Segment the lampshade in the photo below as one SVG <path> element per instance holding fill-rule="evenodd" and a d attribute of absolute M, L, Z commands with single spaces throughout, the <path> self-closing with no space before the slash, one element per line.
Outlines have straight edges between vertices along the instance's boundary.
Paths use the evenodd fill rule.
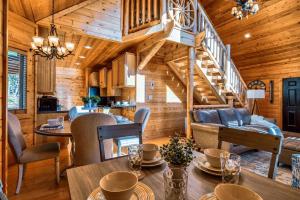
<path fill-rule="evenodd" d="M 265 97 L 265 90 L 261 90 L 261 89 L 256 90 L 252 89 L 254 90 L 247 90 L 247 98 L 250 99 L 264 99 Z"/>

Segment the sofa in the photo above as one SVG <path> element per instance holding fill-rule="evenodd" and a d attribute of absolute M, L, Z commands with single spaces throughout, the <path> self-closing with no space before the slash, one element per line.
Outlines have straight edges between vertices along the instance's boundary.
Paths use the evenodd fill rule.
<path fill-rule="evenodd" d="M 204 109 L 194 110 L 191 114 L 192 121 L 191 125 L 193 132 L 193 137 L 195 141 L 197 147 L 201 149 L 212 148 L 218 148 L 218 134 L 221 127 L 225 127 L 235 129 L 260 133 L 263 134 L 269 134 L 277 136 L 283 137 L 281 131 L 275 123 L 275 120 L 263 118 L 263 117 L 255 115 L 251 115 L 247 109 L 243 108 L 227 108 L 223 109 Z M 239 145 L 224 142 L 221 148 L 234 153 L 242 153 L 246 151 L 251 150 L 251 148 Z"/>

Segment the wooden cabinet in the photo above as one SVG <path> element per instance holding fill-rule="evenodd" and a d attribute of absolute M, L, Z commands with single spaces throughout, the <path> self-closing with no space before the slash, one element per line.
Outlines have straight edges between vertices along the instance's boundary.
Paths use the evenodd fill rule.
<path fill-rule="evenodd" d="M 112 65 L 113 81 L 113 87 L 121 88 L 124 87 L 134 87 L 135 85 L 136 65 L 136 58 L 135 54 L 127 52 L 126 53 L 122 55 L 113 61 Z"/>
<path fill-rule="evenodd" d="M 99 84 L 100 88 L 106 88 L 107 86 L 107 68 L 105 67 L 99 70 Z"/>
<path fill-rule="evenodd" d="M 121 96 L 121 92 L 119 88 L 114 88 L 113 85 L 113 70 L 111 69 L 107 71 L 107 96 Z"/>
<path fill-rule="evenodd" d="M 89 76 L 89 86 L 95 87 L 99 87 L 99 73 L 97 72 L 92 72 Z"/>
<path fill-rule="evenodd" d="M 52 96 L 55 92 L 56 86 L 56 65 L 55 60 L 49 60 L 43 57 L 39 57 L 38 59 L 37 74 L 37 92 L 40 94 L 52 94 Z"/>

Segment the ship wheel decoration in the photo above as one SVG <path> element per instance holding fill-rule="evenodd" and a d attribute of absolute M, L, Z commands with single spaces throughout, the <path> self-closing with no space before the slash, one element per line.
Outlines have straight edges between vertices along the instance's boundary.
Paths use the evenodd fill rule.
<path fill-rule="evenodd" d="M 195 9 L 194 2 L 191 0 L 169 0 L 168 3 L 168 9 L 169 15 L 174 21 L 176 26 L 182 29 L 187 30 L 192 29 L 195 23 L 195 19 L 194 21 L 195 15 Z"/>

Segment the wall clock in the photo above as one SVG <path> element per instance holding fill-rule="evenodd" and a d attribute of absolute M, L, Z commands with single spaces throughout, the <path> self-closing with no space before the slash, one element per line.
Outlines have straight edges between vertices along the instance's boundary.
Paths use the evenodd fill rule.
<path fill-rule="evenodd" d="M 248 83 L 247 87 L 250 89 L 261 89 L 266 90 L 266 85 L 263 81 L 259 80 L 253 80 L 255 81 L 250 81 L 252 82 Z"/>

